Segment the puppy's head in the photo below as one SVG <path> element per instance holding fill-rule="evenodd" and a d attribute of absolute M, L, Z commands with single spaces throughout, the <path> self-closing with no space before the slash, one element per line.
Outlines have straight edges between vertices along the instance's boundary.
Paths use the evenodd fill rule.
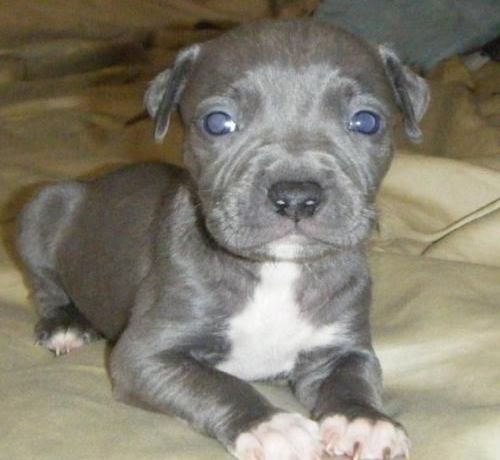
<path fill-rule="evenodd" d="M 186 127 L 185 162 L 196 184 L 207 229 L 220 245 L 237 255 L 253 258 L 303 259 L 319 257 L 329 252 L 359 245 L 368 235 L 375 216 L 373 205 L 374 195 L 389 165 L 392 153 L 391 132 L 396 119 L 403 117 L 407 134 L 413 139 L 421 137 L 418 122 L 424 114 L 428 101 L 428 89 L 424 80 L 402 65 L 394 53 L 384 47 L 374 48 L 348 33 L 333 26 L 308 20 L 302 21 L 267 22 L 245 25 L 207 43 L 192 46 L 180 53 L 173 68 L 158 74 L 144 97 L 149 113 L 155 120 L 155 137 L 159 141 L 166 135 L 170 113 L 178 107 Z"/>

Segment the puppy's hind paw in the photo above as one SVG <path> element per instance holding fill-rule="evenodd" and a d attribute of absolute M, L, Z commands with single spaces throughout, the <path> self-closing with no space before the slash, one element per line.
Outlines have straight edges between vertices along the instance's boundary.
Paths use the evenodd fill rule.
<path fill-rule="evenodd" d="M 94 340 L 100 338 L 100 335 L 93 329 L 88 321 L 79 313 L 74 311 L 74 307 L 67 307 L 55 312 L 53 316 L 40 319 L 35 328 L 35 343 L 48 349 L 58 356 L 68 353 Z"/>
<path fill-rule="evenodd" d="M 88 343 L 92 340 L 89 335 L 80 331 L 71 328 L 69 329 L 62 329 L 55 331 L 51 334 L 40 334 L 36 339 L 36 344 L 44 347 L 53 352 L 57 356 L 59 356 L 70 352 Z"/>
<path fill-rule="evenodd" d="M 269 420 L 261 423 L 249 431 L 240 434 L 230 452 L 239 460 L 321 460 L 322 447 L 319 438 L 318 424 L 298 414 L 288 413 L 278 413 Z"/>

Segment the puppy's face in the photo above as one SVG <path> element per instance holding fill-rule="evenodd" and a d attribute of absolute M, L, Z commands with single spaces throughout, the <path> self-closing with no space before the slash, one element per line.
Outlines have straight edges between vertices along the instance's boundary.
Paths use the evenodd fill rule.
<path fill-rule="evenodd" d="M 367 237 L 375 216 L 373 205 L 374 196 L 391 159 L 391 131 L 395 115 L 404 102 L 397 92 L 402 83 L 391 80 L 391 71 L 383 55 L 350 35 L 333 27 L 307 22 L 266 23 L 244 27 L 201 46 L 181 62 L 188 62 L 180 104 L 181 113 L 187 129 L 185 161 L 196 184 L 207 229 L 218 243 L 231 252 L 246 257 L 262 259 L 271 258 L 296 260 L 319 257 L 330 251 L 356 246 Z M 400 77 L 405 75 L 403 69 L 393 55 L 388 52 L 386 59 L 392 58 Z M 409 95 L 406 102 L 414 109 Z"/>

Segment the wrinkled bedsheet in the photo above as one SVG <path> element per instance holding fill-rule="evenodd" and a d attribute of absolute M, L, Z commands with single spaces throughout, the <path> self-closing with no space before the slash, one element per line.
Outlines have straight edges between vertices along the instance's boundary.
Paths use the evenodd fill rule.
<path fill-rule="evenodd" d="M 134 123 L 126 123 L 142 112 L 142 95 L 149 79 L 172 61 L 176 50 L 185 44 L 207 39 L 237 22 L 269 16 L 272 12 L 265 2 L 254 0 L 246 2 L 122 0 L 83 1 L 19 0 L 0 4 L 0 223 L 4 244 L 0 249 L 0 458 L 12 460 L 97 459 L 192 460 L 230 458 L 215 441 L 196 433 L 176 419 L 128 407 L 113 400 L 106 365 L 110 349 L 101 341 L 59 358 L 34 345 L 32 331 L 36 317 L 13 246 L 14 221 L 19 208 L 40 184 L 75 177 L 88 177 L 119 164 L 155 159 L 181 163 L 182 128 L 176 118 L 163 145 L 153 144 L 151 121 L 138 117 Z M 370 261 L 374 279 L 373 329 L 375 345 L 384 367 L 387 409 L 406 425 L 413 441 L 412 459 L 494 460 L 499 458 L 500 434 L 500 64 L 491 62 L 471 73 L 458 58 L 442 63 L 429 74 L 433 95 L 431 107 L 423 123 L 424 141 L 414 146 L 398 136 L 396 158 L 384 182 L 378 202 L 380 222 L 370 244 Z M 285 387 L 258 385 L 276 403 L 292 409 L 299 409 Z M 313 2 L 303 2 L 289 14 L 305 14 Z"/>

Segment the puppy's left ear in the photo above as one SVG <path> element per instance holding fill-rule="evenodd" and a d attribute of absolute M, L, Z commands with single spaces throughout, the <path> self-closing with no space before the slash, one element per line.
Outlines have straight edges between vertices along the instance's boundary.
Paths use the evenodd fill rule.
<path fill-rule="evenodd" d="M 425 114 L 430 98 L 430 92 L 428 84 L 425 80 L 410 69 L 402 64 L 396 54 L 391 50 L 384 46 L 380 46 L 378 50 L 382 58 L 386 72 L 394 92 L 397 104 L 404 116 L 405 130 L 409 138 L 414 142 L 420 142 L 422 137 L 422 133 L 418 124 Z"/>
<path fill-rule="evenodd" d="M 173 68 L 169 68 L 158 74 L 150 84 L 145 94 L 144 101 L 145 106 L 149 114 L 155 121 L 154 137 L 156 142 L 161 142 L 167 133 L 171 113 L 176 109 L 179 102 L 193 64 L 199 53 L 200 49 L 200 45 L 193 45 L 179 53 L 174 64 Z"/>

